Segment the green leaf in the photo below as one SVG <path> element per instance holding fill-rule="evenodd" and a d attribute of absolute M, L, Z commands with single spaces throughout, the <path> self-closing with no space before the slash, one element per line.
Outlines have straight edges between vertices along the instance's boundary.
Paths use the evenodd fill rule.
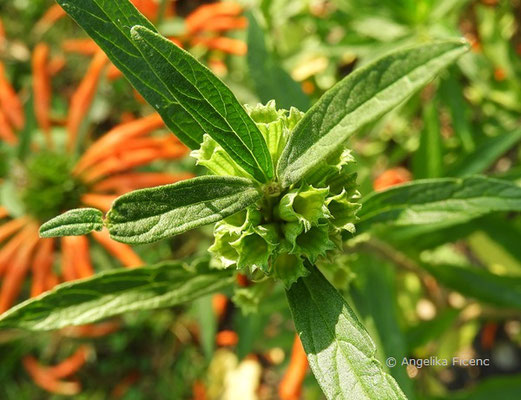
<path fill-rule="evenodd" d="M 508 274 L 521 275 L 521 258 L 517 257 L 513 257 L 512 250 L 505 246 L 511 246 L 515 243 L 515 253 L 519 253 L 519 239 L 521 232 L 513 226 L 510 222 L 504 221 L 500 229 L 488 229 L 489 227 L 476 231 L 466 239 L 468 244 L 469 249 L 480 263 L 502 273 Z M 514 235 L 507 238 L 510 233 Z"/>
<path fill-rule="evenodd" d="M 417 181 L 394 187 L 382 192 L 375 192 L 364 199 L 362 207 L 358 215 L 360 220 L 359 229 L 366 230 L 376 224 L 385 224 L 391 226 L 400 226 L 415 227 L 425 225 L 430 225 L 439 228 L 465 222 L 477 217 L 497 211 L 521 211 L 521 188 L 509 182 L 491 178 L 476 176 L 465 178 L 445 178 Z"/>
<path fill-rule="evenodd" d="M 474 298 L 483 302 L 502 307 L 507 307 L 521 309 L 521 277 L 517 276 L 497 275 L 492 273 L 485 269 L 472 266 L 446 265 L 433 265 L 424 263 L 421 265 L 443 285 L 450 289 L 457 291 L 466 296 Z"/>
<path fill-rule="evenodd" d="M 376 347 L 369 335 L 344 299 L 314 266 L 310 275 L 300 279 L 286 292 L 297 330 L 314 374 L 324 393 L 328 399 L 340 400 L 345 399 L 370 400 L 389 399 L 407 399 L 392 377 L 383 370 L 381 365 L 375 358 Z"/>
<path fill-rule="evenodd" d="M 200 226 L 216 222 L 240 211 L 257 201 L 261 195 L 251 181 L 245 178 L 216 176 L 204 176 L 154 188 L 138 190 L 122 196 L 115 201 L 107 216 L 107 224 L 112 238 L 125 243 L 147 243 L 173 236 Z"/>
<path fill-rule="evenodd" d="M 462 8 L 466 6 L 471 0 L 440 0 L 429 6 L 432 8 L 430 12 L 429 19 L 430 19 L 429 23 L 437 22 L 443 18 L 450 18 L 450 15 L 458 15 Z"/>
<path fill-rule="evenodd" d="M 353 283 L 350 293 L 355 304 L 357 310 L 366 323 L 369 331 L 372 323 L 377 334 L 378 339 L 375 339 L 382 349 L 380 360 L 385 361 L 388 357 L 392 357 L 396 360 L 401 360 L 409 355 L 405 336 L 399 325 L 399 317 L 396 291 L 395 286 L 396 279 L 395 268 L 390 264 L 369 254 L 359 253 L 357 259 L 353 261 L 357 278 Z M 398 362 L 395 367 L 388 369 L 410 400 L 417 398 L 414 394 L 413 382 L 408 376 L 405 367 Z"/>
<path fill-rule="evenodd" d="M 195 309 L 195 312 L 200 331 L 200 343 L 207 360 L 211 360 L 215 350 L 215 338 L 217 331 L 217 322 L 216 315 L 212 306 L 212 295 L 202 297 L 196 300 L 193 305 Z"/>
<path fill-rule="evenodd" d="M 87 234 L 93 231 L 101 231 L 103 227 L 103 213 L 97 209 L 91 208 L 82 208 L 68 211 L 44 223 L 40 228 L 40 237 L 45 238 L 68 236 L 79 236 Z"/>
<path fill-rule="evenodd" d="M 493 253 L 488 255 L 487 259 L 490 265 L 497 263 L 504 265 L 512 265 L 511 271 L 519 272 L 521 269 L 518 267 L 521 263 L 521 248 L 519 245 L 519 237 L 521 237 L 521 228 L 519 224 L 513 223 L 508 217 L 504 218 L 495 218 L 489 217 L 481 220 L 478 228 L 497 246 L 492 246 Z M 499 255 L 498 259 L 491 259 L 495 254 Z"/>
<path fill-rule="evenodd" d="M 254 16 L 250 13 L 249 17 L 248 40 L 248 52 L 247 57 L 249 72 L 258 95 L 262 103 L 265 104 L 271 100 L 275 100 L 278 106 L 285 109 L 289 109 L 294 106 L 300 110 L 305 111 L 309 108 L 310 104 L 309 98 L 303 92 L 301 87 L 277 62 L 273 55 L 268 51 L 266 41 L 266 35 L 261 28 Z"/>
<path fill-rule="evenodd" d="M 261 182 L 268 180 L 273 176 L 273 169 L 267 147 L 260 132 L 230 90 L 206 68 L 189 54 L 158 34 L 152 24 L 143 17 L 128 0 L 115 2 L 103 0 L 59 0 L 58 3 L 70 14 L 107 54 L 113 63 L 122 71 L 132 84 L 159 113 L 169 128 L 186 144 L 193 149 L 197 149 L 202 141 L 204 133 L 208 133 L 249 173 Z"/>
<path fill-rule="evenodd" d="M 255 350 L 254 346 L 255 342 L 262 339 L 262 334 L 264 323 L 268 323 L 265 316 L 258 313 L 245 314 L 242 312 L 237 312 L 234 316 L 233 323 L 234 321 L 234 330 L 237 332 L 239 340 L 235 351 L 240 359 L 242 359 L 250 354 Z"/>
<path fill-rule="evenodd" d="M 471 126 L 470 125 L 471 116 L 469 115 L 471 110 L 463 95 L 463 87 L 459 80 L 461 75 L 453 65 L 449 70 L 448 76 L 440 82 L 439 93 L 441 100 L 448 108 L 450 112 L 454 133 L 460 138 L 463 148 L 468 153 L 474 151 L 475 145 Z M 475 174 L 483 171 L 474 171 Z M 450 0 L 451 4 L 454 1 Z"/>
<path fill-rule="evenodd" d="M 210 270 L 202 263 L 196 268 L 186 268 L 179 262 L 167 262 L 158 265 L 133 269 L 123 269 L 105 272 L 86 279 L 64 283 L 36 298 L 27 301 L 11 309 L 0 316 L 0 328 L 18 328 L 37 331 L 59 329 L 67 326 L 87 324 L 109 317 L 132 311 L 147 310 L 168 307 L 191 301 L 202 296 L 222 290 L 233 282 L 230 272 Z"/>
<path fill-rule="evenodd" d="M 38 128 L 35 116 L 34 107 L 34 97 L 35 95 L 32 91 L 29 98 L 26 102 L 24 109 L 25 117 L 25 123 L 21 131 L 17 133 L 18 139 L 19 137 L 19 142 L 16 147 L 17 157 L 24 163 L 27 157 L 27 156 L 31 154 L 31 141 Z"/>
<path fill-rule="evenodd" d="M 407 98 L 434 78 L 437 73 L 467 51 L 468 47 L 464 41 L 447 41 L 423 45 L 395 52 L 352 73 L 327 92 L 306 114 L 296 127 L 281 157 L 278 167 L 278 175 L 284 186 L 296 183 L 324 159 L 338 151 L 352 134 L 384 114 Z"/>
<path fill-rule="evenodd" d="M 149 67 L 164 84 L 168 91 L 162 92 L 165 106 L 169 113 L 174 114 L 179 123 L 190 123 L 192 129 L 196 129 L 202 133 L 207 133 L 228 152 L 242 168 L 260 182 L 265 182 L 273 177 L 273 167 L 267 145 L 260 131 L 230 90 L 211 71 L 194 59 L 191 55 L 162 36 L 142 26 L 135 26 L 130 30 L 134 42 L 147 62 Z"/>
<path fill-rule="evenodd" d="M 432 101 L 423 107 L 423 116 L 424 126 L 421 133 L 419 149 L 413 154 L 413 173 L 415 179 L 432 178 L 437 178 L 443 176 L 443 156 L 442 139 L 438 114 L 438 106 L 436 101 Z"/>

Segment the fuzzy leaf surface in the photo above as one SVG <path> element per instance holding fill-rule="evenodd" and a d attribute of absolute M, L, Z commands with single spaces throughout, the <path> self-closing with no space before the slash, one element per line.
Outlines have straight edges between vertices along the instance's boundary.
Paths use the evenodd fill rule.
<path fill-rule="evenodd" d="M 87 234 L 93 231 L 101 231 L 103 227 L 103 213 L 99 210 L 92 208 L 82 208 L 68 211 L 46 222 L 40 228 L 40 237 L 45 238 L 68 236 L 79 236 Z"/>
<path fill-rule="evenodd" d="M 463 41 L 444 41 L 418 46 L 390 54 L 350 74 L 326 93 L 321 98 L 306 114 L 296 127 L 285 148 L 278 165 L 278 175 L 285 187 L 299 181 L 322 161 L 340 149 L 352 134 L 389 111 L 432 80 L 437 73 L 453 62 L 469 48 Z"/>
<path fill-rule="evenodd" d="M 314 266 L 310 274 L 294 283 L 287 292 L 287 296 L 294 320 L 296 328 L 308 357 L 311 368 L 326 397 L 331 400 L 354 400 L 407 399 L 392 377 L 383 370 L 382 366 L 375 358 L 376 346 L 345 300 Z"/>
<path fill-rule="evenodd" d="M 521 211 L 521 187 L 507 181 L 479 176 L 464 178 L 446 178 L 421 180 L 390 188 L 389 190 L 373 193 L 364 199 L 362 207 L 358 215 L 360 219 L 360 228 L 364 230 L 376 224 L 385 224 L 391 226 L 409 226 L 432 225 L 439 227 L 444 227 L 468 221 L 474 218 L 498 211 Z"/>
<path fill-rule="evenodd" d="M 207 133 L 223 146 L 245 170 L 258 180 L 264 182 L 272 177 L 273 169 L 267 147 L 262 135 L 230 90 L 205 67 L 189 54 L 158 34 L 153 25 L 127 0 L 114 1 L 110 0 L 59 0 L 58 2 L 96 42 L 146 100 L 156 109 L 170 129 L 190 148 L 197 149 L 203 141 L 203 134 Z"/>
<path fill-rule="evenodd" d="M 408 351 L 405 338 L 399 324 L 399 319 L 396 289 L 395 285 L 396 279 L 395 273 L 396 269 L 390 263 L 366 253 L 360 253 L 353 265 L 356 269 L 357 279 L 350 289 L 350 295 L 361 318 L 371 324 L 373 328 L 370 332 L 380 346 L 379 358 L 383 363 L 387 357 L 392 357 L 397 360 L 401 360 L 408 355 Z M 405 366 L 399 362 L 393 368 L 389 368 L 389 373 L 393 376 L 410 400 L 416 399 L 412 380 L 408 377 Z"/>
<path fill-rule="evenodd" d="M 107 216 L 108 221 L 107 225 L 112 238 L 119 241 L 132 244 L 145 243 L 161 240 L 204 225 L 216 222 L 244 209 L 259 199 L 261 195 L 251 181 L 245 178 L 218 176 L 204 176 L 168 185 L 135 191 L 122 196 L 115 201 Z"/>
<path fill-rule="evenodd" d="M 205 268 L 186 268 L 179 262 L 167 262 L 153 266 L 104 272 L 87 279 L 64 283 L 38 297 L 27 301 L 11 309 L 0 316 L 0 328 L 17 328 L 36 331 L 59 329 L 67 326 L 87 324 L 109 317 L 132 311 L 147 310 L 169 307 L 191 301 L 202 296 L 222 290 L 233 282 L 232 273 L 225 271 L 209 270 Z"/>

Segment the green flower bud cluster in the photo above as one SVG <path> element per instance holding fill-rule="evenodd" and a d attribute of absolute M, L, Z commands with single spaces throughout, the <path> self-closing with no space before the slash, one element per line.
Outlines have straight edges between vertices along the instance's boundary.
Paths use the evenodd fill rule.
<path fill-rule="evenodd" d="M 312 263 L 327 256 L 336 249 L 340 249 L 343 241 L 342 234 L 355 232 L 356 214 L 360 207 L 357 201 L 359 194 L 356 188 L 356 175 L 350 172 L 348 166 L 355 161 L 349 151 L 345 150 L 320 165 L 301 182 L 283 190 L 276 179 L 262 187 L 264 195 L 257 204 L 216 224 L 214 232 L 215 241 L 210 250 L 223 268 L 235 267 L 255 276 L 263 274 L 282 280 L 288 287 L 300 277 L 307 275 L 308 271 L 304 265 L 305 261 Z M 296 109 L 277 110 L 274 101 L 246 109 L 264 136 L 275 167 L 293 129 L 304 114 Z M 211 137 L 205 136 L 202 147 L 193 153 L 199 163 L 219 175 L 231 175 L 249 177 Z"/>

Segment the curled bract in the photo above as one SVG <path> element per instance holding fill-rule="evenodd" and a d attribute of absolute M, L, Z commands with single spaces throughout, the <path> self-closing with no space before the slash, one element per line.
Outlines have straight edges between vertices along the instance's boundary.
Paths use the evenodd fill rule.
<path fill-rule="evenodd" d="M 356 214 L 360 207 L 357 201 L 359 194 L 356 187 L 356 175 L 350 170 L 354 160 L 349 150 L 343 150 L 318 165 L 301 181 L 283 190 L 276 178 L 263 186 L 263 197 L 254 205 L 217 223 L 214 232 L 215 241 L 209 249 L 222 268 L 234 267 L 242 270 L 257 278 L 267 275 L 280 280 L 288 287 L 300 277 L 307 275 L 306 260 L 314 264 L 342 246 L 342 234 L 355 232 Z M 274 100 L 267 104 L 247 108 L 248 113 L 263 134 L 275 167 L 293 130 L 304 114 L 293 108 L 289 111 L 277 109 Z M 210 136 L 205 136 L 201 148 L 192 153 L 199 163 L 217 175 L 235 175 L 249 177 Z"/>

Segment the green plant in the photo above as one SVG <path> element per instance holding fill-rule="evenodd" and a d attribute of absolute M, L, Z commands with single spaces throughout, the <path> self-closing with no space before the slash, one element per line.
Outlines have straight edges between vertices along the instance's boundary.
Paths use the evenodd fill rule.
<path fill-rule="evenodd" d="M 376 346 L 344 298 L 323 276 L 335 272 L 335 262 L 360 217 L 359 231 L 370 233 L 394 228 L 404 236 L 419 232 L 430 232 L 472 220 L 495 211 L 521 211 L 521 188 L 508 182 L 482 177 L 422 180 L 358 200 L 350 152 L 344 146 L 350 136 L 391 109 L 433 79 L 435 75 L 467 50 L 466 43 L 459 41 L 432 43 L 395 52 L 351 74 L 328 92 L 304 115 L 295 109 L 277 110 L 274 103 L 244 109 L 225 85 L 187 53 L 156 33 L 155 28 L 126 1 L 116 3 L 97 0 L 61 0 L 61 4 L 99 44 L 150 104 L 159 112 L 169 127 L 193 150 L 199 164 L 207 167 L 213 174 L 171 185 L 133 192 L 117 199 L 106 218 L 98 210 L 86 209 L 70 211 L 42 225 L 41 236 L 80 235 L 106 226 L 114 239 L 128 243 L 144 243 L 163 239 L 206 224 L 216 223 L 212 261 L 176 262 L 134 270 L 108 272 L 83 281 L 64 284 L 55 290 L 12 309 L 0 317 L 0 327 L 16 327 L 34 330 L 48 330 L 91 322 L 127 311 L 172 306 L 218 290 L 233 283 L 233 274 L 238 270 L 260 285 L 273 278 L 284 282 L 295 324 L 317 379 L 327 397 L 333 399 L 397 399 L 405 397 L 398 385 L 375 358 Z"/>

